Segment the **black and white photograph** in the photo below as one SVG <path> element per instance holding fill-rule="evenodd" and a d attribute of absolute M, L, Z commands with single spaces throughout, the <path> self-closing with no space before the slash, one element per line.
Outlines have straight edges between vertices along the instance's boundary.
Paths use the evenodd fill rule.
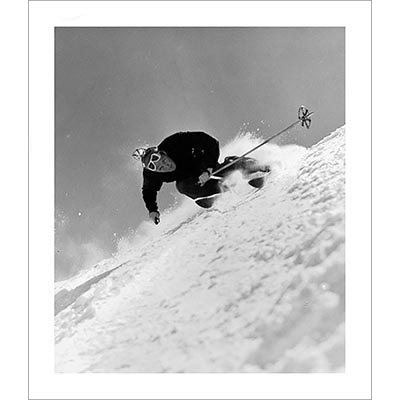
<path fill-rule="evenodd" d="M 348 62 L 354 60 L 354 30 L 348 30 L 349 22 L 329 23 L 329 10 L 321 11 L 328 23 L 293 22 L 303 3 L 287 9 L 287 23 L 273 23 L 270 16 L 264 24 L 232 21 L 220 10 L 244 6 L 239 2 L 222 2 L 218 10 L 209 2 L 175 2 L 170 6 L 180 8 L 182 3 L 193 3 L 219 12 L 219 23 L 212 15 L 198 23 L 160 23 L 160 17 L 148 17 L 145 23 L 104 22 L 104 17 L 85 24 L 90 5 L 79 13 L 67 13 L 54 24 L 46 49 L 53 56 L 51 89 L 53 105 L 52 130 L 53 170 L 48 172 L 54 183 L 52 202 L 52 286 L 46 289 L 52 298 L 52 340 L 52 371 L 56 380 L 95 375 L 124 377 L 188 375 L 242 376 L 259 379 L 283 375 L 304 381 L 306 375 L 338 380 L 355 371 L 352 361 L 354 334 L 348 333 L 347 288 L 354 276 L 354 247 L 348 249 L 348 232 L 356 215 L 348 212 L 348 162 L 353 169 L 354 131 L 347 92 L 354 86 L 347 73 Z M 368 296 L 368 279 L 359 288 L 359 301 Z M 109 2 L 92 2 L 107 15 Z M 34 15 L 39 16 L 47 8 L 44 1 Z M 164 2 L 147 2 L 148 11 Z M 366 375 L 369 363 L 357 371 Z M 352 139 L 347 137 L 348 114 Z M 136 2 L 121 2 L 127 9 Z"/>
<path fill-rule="evenodd" d="M 345 367 L 345 231 L 345 28 L 202 28 L 59 28 L 55 32 L 55 232 L 55 313 L 56 371 L 61 372 L 341 372 Z M 290 128 L 268 142 L 267 138 L 291 124 Z"/>

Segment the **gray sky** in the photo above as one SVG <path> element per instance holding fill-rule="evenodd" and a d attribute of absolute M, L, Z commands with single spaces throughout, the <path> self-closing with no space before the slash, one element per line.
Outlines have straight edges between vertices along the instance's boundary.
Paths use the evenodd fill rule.
<path fill-rule="evenodd" d="M 308 147 L 344 123 L 345 103 L 345 63 L 344 28 L 56 28 L 56 128 L 55 133 L 56 205 L 56 279 L 64 279 L 81 268 L 111 254 L 119 238 L 125 235 L 148 216 L 141 197 L 141 185 L 137 166 L 132 162 L 131 154 L 134 148 L 146 144 L 156 145 L 169 135 L 177 131 L 202 130 L 214 135 L 223 145 L 233 138 L 244 125 L 250 130 L 259 129 L 265 138 L 295 121 L 298 107 L 303 104 L 316 112 L 311 130 L 297 130 L 275 141 L 280 144 L 297 143 Z M 159 205 L 161 210 L 174 203 L 176 195 L 175 185 L 167 184 L 160 190 Z"/>

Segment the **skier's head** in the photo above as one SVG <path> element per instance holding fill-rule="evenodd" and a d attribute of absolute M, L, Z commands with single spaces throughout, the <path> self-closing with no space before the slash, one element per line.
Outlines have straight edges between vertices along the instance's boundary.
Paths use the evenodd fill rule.
<path fill-rule="evenodd" d="M 141 160 L 143 167 L 151 171 L 156 172 L 171 172 L 175 170 L 176 166 L 174 162 L 164 151 L 160 151 L 155 147 L 151 147 L 146 149 L 136 149 L 133 155 L 136 158 Z"/>

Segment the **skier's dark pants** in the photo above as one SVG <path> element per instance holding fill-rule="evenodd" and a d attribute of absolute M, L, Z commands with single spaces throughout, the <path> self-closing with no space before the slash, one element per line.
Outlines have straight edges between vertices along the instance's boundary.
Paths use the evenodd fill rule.
<path fill-rule="evenodd" d="M 176 182 L 177 191 L 195 200 L 198 205 L 204 208 L 208 208 L 212 206 L 217 197 L 215 196 L 223 191 L 220 182 L 222 181 L 215 179 L 209 179 L 202 187 L 198 183 L 198 177 L 190 177 Z M 246 157 L 217 174 L 218 177 L 224 177 L 236 170 L 242 170 L 242 172 L 249 174 L 258 171 L 263 170 L 254 159 Z M 228 164 L 239 157 L 235 156 L 226 157 L 223 163 L 217 166 L 218 169 Z"/>
<path fill-rule="evenodd" d="M 220 184 L 218 180 L 214 179 L 211 179 L 202 186 L 199 185 L 198 181 L 198 177 L 195 178 L 191 177 L 176 182 L 176 186 L 178 191 L 183 194 L 195 200 L 198 205 L 202 207 L 207 208 L 211 207 L 214 202 L 215 198 L 215 195 L 221 192 Z M 207 197 L 209 196 L 214 196 L 214 197 Z"/>

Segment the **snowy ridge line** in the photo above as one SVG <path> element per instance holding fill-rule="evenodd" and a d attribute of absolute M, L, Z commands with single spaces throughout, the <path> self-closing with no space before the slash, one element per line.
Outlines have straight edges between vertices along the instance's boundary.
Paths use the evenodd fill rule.
<path fill-rule="evenodd" d="M 74 303 L 75 300 L 84 293 L 88 291 L 92 286 L 109 275 L 117 269 L 125 265 L 127 263 L 123 263 L 118 266 L 106 271 L 99 275 L 92 278 L 80 285 L 71 290 L 63 289 L 58 292 L 55 296 L 55 315 L 56 315 L 70 305 Z"/>
<path fill-rule="evenodd" d="M 146 224 L 140 240 L 126 241 L 115 258 L 102 261 L 101 266 L 68 281 L 58 284 L 58 288 L 72 291 L 69 301 L 64 301 L 55 316 L 56 372 L 344 372 L 344 270 L 345 130 L 343 126 L 309 149 L 293 146 L 266 145 L 255 157 L 272 162 L 272 171 L 263 189 L 250 193 L 246 183 L 233 175 L 233 191 L 223 195 L 211 210 L 199 210 L 187 201 L 161 218 L 165 226 L 161 231 Z M 226 152 L 235 154 L 235 148 L 250 144 L 242 139 L 227 145 Z"/>

